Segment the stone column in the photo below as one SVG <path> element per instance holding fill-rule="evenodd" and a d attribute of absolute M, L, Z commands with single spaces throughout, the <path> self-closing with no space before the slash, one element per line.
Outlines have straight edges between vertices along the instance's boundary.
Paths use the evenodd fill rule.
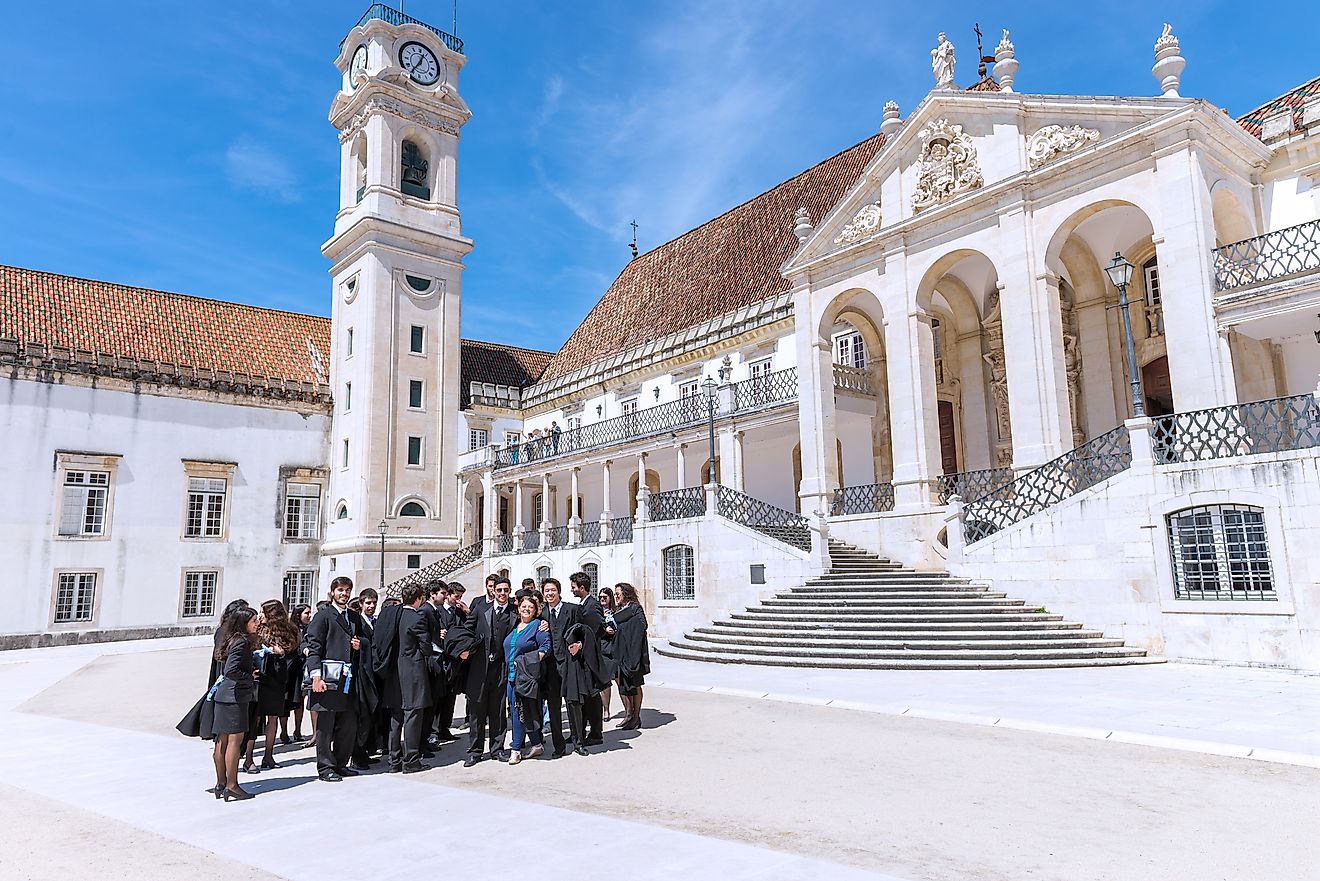
<path fill-rule="evenodd" d="M 799 328 L 795 335 L 798 361 L 798 398 L 801 472 L 801 485 L 797 488 L 803 513 L 818 509 L 828 510 L 839 479 L 835 452 L 837 435 L 831 345 L 829 341 L 818 339 L 810 325 L 813 320 L 810 293 L 805 289 L 795 292 L 795 320 L 809 326 Z"/>
<path fill-rule="evenodd" d="M 553 513 L 551 509 L 551 504 L 549 478 L 549 473 L 543 473 L 542 480 L 542 519 L 537 528 L 544 529 L 553 524 Z"/>
<path fill-rule="evenodd" d="M 889 386 L 895 510 L 922 510 L 933 506 L 933 480 L 939 465 L 938 416 L 934 361 L 934 345 L 930 316 L 919 310 L 914 310 L 904 317 L 886 320 L 884 329 Z M 827 500 L 820 509 L 828 512 L 830 508 Z"/>
<path fill-rule="evenodd" d="M 1223 406 L 1238 402 L 1228 342 L 1218 334 L 1213 309 L 1214 286 L 1211 260 L 1215 241 L 1211 198 L 1195 147 L 1181 145 L 1155 157 L 1157 185 L 1162 227 L 1154 231 L 1171 383 L 1175 408 L 1179 412 Z"/>
<path fill-rule="evenodd" d="M 607 543 L 612 540 L 612 530 L 610 523 L 612 516 L 610 507 L 611 503 L 611 469 L 612 461 L 607 459 L 602 464 L 603 501 L 601 519 L 601 541 Z"/>
<path fill-rule="evenodd" d="M 482 475 L 483 509 L 482 523 L 483 527 L 483 534 L 479 537 L 483 544 L 483 555 L 493 555 L 495 551 L 495 537 L 497 533 L 497 495 L 498 489 L 494 482 L 492 469 L 487 469 Z"/>
<path fill-rule="evenodd" d="M 515 551 L 523 549 L 522 536 L 524 532 L 524 520 L 522 479 L 517 479 L 514 483 L 514 506 L 513 547 Z"/>
<path fill-rule="evenodd" d="M 637 464 L 638 486 L 636 498 L 637 502 L 635 522 L 639 524 L 649 522 L 649 490 L 646 484 L 646 452 L 641 452 L 638 456 Z"/>
<path fill-rule="evenodd" d="M 730 427 L 726 427 L 717 434 L 717 456 L 720 463 L 719 476 L 721 484 L 745 493 L 743 482 L 741 454 L 741 434 Z"/>
<path fill-rule="evenodd" d="M 686 444 L 680 443 L 677 447 L 677 480 L 676 487 L 682 489 L 686 487 L 685 468 L 685 458 Z"/>
<path fill-rule="evenodd" d="M 580 467 L 574 466 L 570 473 L 571 482 L 569 508 L 570 516 L 568 522 L 568 545 L 575 545 L 579 544 L 582 520 L 577 509 L 579 492 L 579 477 Z"/>

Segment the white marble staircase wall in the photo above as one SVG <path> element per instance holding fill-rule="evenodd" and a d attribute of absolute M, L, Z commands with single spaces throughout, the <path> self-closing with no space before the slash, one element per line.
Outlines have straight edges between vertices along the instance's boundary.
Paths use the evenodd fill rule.
<path fill-rule="evenodd" d="M 831 517 L 829 521 L 829 537 L 921 571 L 945 571 L 947 550 L 937 539 L 943 527 L 942 511 L 927 511 L 915 512 L 883 512 Z"/>
<path fill-rule="evenodd" d="M 1311 450 L 1164 466 L 1136 466 L 1114 478 L 959 551 L 956 546 L 950 549 L 948 568 L 954 574 L 992 583 L 996 590 L 1005 591 L 1169 659 L 1320 671 L 1320 524 L 1320 457 Z M 1278 601 L 1178 600 L 1175 596 L 1166 514 L 1186 507 L 1234 502 L 1263 507 Z"/>
<path fill-rule="evenodd" d="M 815 573 L 810 572 L 808 554 L 723 517 L 711 515 L 677 520 L 636 524 L 634 532 L 636 584 L 641 591 L 654 638 L 677 638 L 693 627 L 704 626 L 735 611 L 740 611 L 782 591 L 801 585 Z M 695 598 L 691 600 L 665 600 L 663 549 L 684 544 L 693 548 L 695 573 Z M 765 565 L 765 584 L 752 584 L 751 567 L 755 564 Z"/>

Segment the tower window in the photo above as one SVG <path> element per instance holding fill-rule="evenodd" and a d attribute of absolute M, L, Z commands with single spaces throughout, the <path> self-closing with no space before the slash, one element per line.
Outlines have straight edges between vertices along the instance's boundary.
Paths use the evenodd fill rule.
<path fill-rule="evenodd" d="M 400 509 L 400 516 L 409 517 L 425 517 L 426 513 L 422 505 L 416 502 L 408 502 Z"/>
<path fill-rule="evenodd" d="M 344 408 L 344 412 L 347 412 L 351 410 L 352 400 L 352 383 L 345 383 Z"/>
<path fill-rule="evenodd" d="M 429 165 L 418 146 L 413 141 L 404 141 L 402 145 L 401 166 L 401 178 L 400 189 L 404 194 L 423 199 L 430 199 L 430 190 L 427 184 Z"/>
<path fill-rule="evenodd" d="M 344 439 L 342 443 L 342 462 L 341 467 L 346 468 L 349 466 L 349 439 Z"/>
<path fill-rule="evenodd" d="M 410 331 L 410 335 L 409 352 L 421 355 L 424 351 L 424 326 L 412 325 Z"/>
<path fill-rule="evenodd" d="M 423 405 L 423 382 L 420 380 L 409 380 L 409 407 L 415 409 L 420 409 Z"/>
<path fill-rule="evenodd" d="M 353 352 L 354 333 L 353 328 L 348 328 L 346 334 L 346 356 L 351 356 Z"/>
<path fill-rule="evenodd" d="M 421 464 L 422 446 L 422 437 L 410 436 L 407 439 L 407 464 L 411 466 L 417 466 Z"/>
<path fill-rule="evenodd" d="M 421 554 L 407 554 L 407 569 L 421 569 Z"/>

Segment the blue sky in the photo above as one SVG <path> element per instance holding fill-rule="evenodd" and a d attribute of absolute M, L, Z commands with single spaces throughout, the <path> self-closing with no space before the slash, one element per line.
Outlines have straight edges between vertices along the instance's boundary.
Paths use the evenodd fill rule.
<path fill-rule="evenodd" d="M 477 242 L 464 277 L 464 336 L 557 349 L 628 260 L 629 220 L 637 218 L 643 251 L 676 236 L 878 130 L 883 102 L 895 98 L 906 115 L 932 86 L 928 51 L 942 29 L 958 47 L 957 80 L 965 86 L 975 80 L 975 21 L 993 47 L 1003 26 L 1011 29 L 1019 58 L 1018 91 L 1083 94 L 1153 95 L 1152 45 L 1164 20 L 1172 21 L 1188 61 L 1181 93 L 1214 101 L 1237 115 L 1320 73 L 1320 59 L 1300 34 L 1281 47 L 1286 9 L 1233 2 L 996 3 L 764 2 L 459 2 L 457 29 L 469 57 L 459 85 L 474 111 L 459 148 L 459 199 L 466 233 Z M 369 4 L 365 0 L 308 2 L 143 3 L 115 2 L 15 3 L 6 12 L 7 43 L 0 78 L 6 121 L 0 141 L 0 262 L 296 311 L 328 314 L 329 281 L 319 247 L 330 232 L 337 196 L 339 146 L 325 115 L 339 79 L 332 63 L 338 42 Z M 409 0 L 406 12 L 448 30 L 452 0 Z"/>

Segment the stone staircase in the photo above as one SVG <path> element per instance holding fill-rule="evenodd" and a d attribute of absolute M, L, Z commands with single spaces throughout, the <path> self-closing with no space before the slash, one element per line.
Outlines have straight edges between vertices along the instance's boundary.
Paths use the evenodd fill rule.
<path fill-rule="evenodd" d="M 700 627 L 656 649 L 664 656 L 709 662 L 821 668 L 946 670 L 1090 667 L 1158 663 L 1162 661 L 1113 639 L 984 586 L 937 572 L 918 572 L 848 545 L 831 541 L 832 569 L 826 574 L 705 627 Z"/>

